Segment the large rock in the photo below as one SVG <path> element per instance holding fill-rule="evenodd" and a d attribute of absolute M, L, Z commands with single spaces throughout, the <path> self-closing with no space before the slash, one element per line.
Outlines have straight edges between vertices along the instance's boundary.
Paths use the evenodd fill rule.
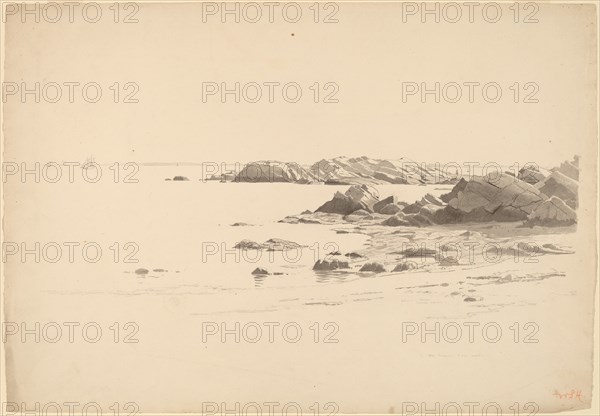
<path fill-rule="evenodd" d="M 463 178 L 460 179 L 460 180 L 449 193 L 441 195 L 440 198 L 443 202 L 448 203 L 453 199 L 457 197 L 459 192 L 463 191 L 466 186 L 468 182 Z"/>
<path fill-rule="evenodd" d="M 559 198 L 554 196 L 548 200 L 539 205 L 529 216 L 525 224 L 525 225 L 530 226 L 540 225 L 543 226 L 565 226 L 573 224 L 577 222 L 577 216 L 575 211 Z"/>
<path fill-rule="evenodd" d="M 505 173 L 499 174 L 495 172 L 484 176 L 475 176 L 468 182 L 459 182 L 451 192 L 443 196 L 442 200 L 451 196 L 447 207 L 434 213 L 433 218 L 434 222 L 439 223 L 474 222 L 501 221 L 499 222 L 525 220 L 531 212 L 546 199 L 545 195 L 533 185 Z"/>
<path fill-rule="evenodd" d="M 379 200 L 379 195 L 376 189 L 367 185 L 353 185 L 343 194 L 337 191 L 332 200 L 328 201 L 316 210 L 317 212 L 334 213 L 345 215 L 350 214 L 358 210 L 364 210 L 368 212 L 373 212 L 373 207 Z"/>
<path fill-rule="evenodd" d="M 381 209 L 383 208 L 389 204 L 397 204 L 398 201 L 396 196 L 390 196 L 374 204 L 373 208 L 374 212 L 379 213 L 381 213 Z"/>
<path fill-rule="evenodd" d="M 541 192 L 549 197 L 555 196 L 563 200 L 568 205 L 573 208 L 577 208 L 578 204 L 578 182 L 558 171 L 555 171 L 543 181 L 537 184 L 536 186 Z"/>

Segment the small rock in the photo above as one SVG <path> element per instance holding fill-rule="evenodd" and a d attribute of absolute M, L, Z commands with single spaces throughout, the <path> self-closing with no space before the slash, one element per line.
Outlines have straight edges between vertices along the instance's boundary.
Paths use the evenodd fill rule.
<path fill-rule="evenodd" d="M 405 263 L 400 263 L 394 267 L 393 272 L 401 272 L 409 270 L 417 269 L 417 265 L 413 262 L 403 262 Z"/>
<path fill-rule="evenodd" d="M 173 181 L 189 181 L 189 179 L 187 177 L 183 176 L 175 176 L 174 178 L 173 176 Z"/>
<path fill-rule="evenodd" d="M 372 272 L 379 273 L 384 272 L 386 271 L 384 266 L 380 263 L 376 262 L 370 262 L 365 264 L 364 264 L 359 271 L 364 272 Z"/>
<path fill-rule="evenodd" d="M 313 270 L 317 270 L 321 271 L 326 270 L 330 270 L 345 269 L 349 268 L 348 262 L 335 259 L 330 260 L 318 260 L 313 267 Z"/>
<path fill-rule="evenodd" d="M 267 270 L 263 268 L 258 267 L 250 274 L 257 275 L 268 275 L 270 274 Z"/>
<path fill-rule="evenodd" d="M 258 250 L 262 248 L 260 244 L 256 242 L 250 240 L 244 239 L 236 244 L 233 248 L 244 249 L 254 249 Z"/>
<path fill-rule="evenodd" d="M 361 258 L 365 257 L 355 252 L 351 252 L 344 255 L 347 257 L 352 258 Z"/>
<path fill-rule="evenodd" d="M 139 268 L 135 270 L 135 273 L 139 275 L 145 275 L 149 273 L 149 270 L 144 268 Z"/>

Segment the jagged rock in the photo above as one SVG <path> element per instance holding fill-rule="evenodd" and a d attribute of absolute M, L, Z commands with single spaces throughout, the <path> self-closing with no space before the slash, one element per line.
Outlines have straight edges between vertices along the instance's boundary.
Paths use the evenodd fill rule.
<path fill-rule="evenodd" d="M 390 196 L 374 204 L 373 209 L 374 212 L 378 213 L 382 213 L 381 210 L 383 208 L 389 204 L 395 204 L 398 202 L 396 197 L 394 196 Z"/>
<path fill-rule="evenodd" d="M 579 180 L 579 156 L 575 156 L 573 162 L 566 161 L 561 164 L 560 167 L 554 169 L 554 171 L 557 171 L 568 177 L 577 181 Z"/>
<path fill-rule="evenodd" d="M 379 213 L 381 214 L 388 215 L 393 215 L 401 211 L 401 207 L 394 203 L 389 203 L 380 209 Z"/>
<path fill-rule="evenodd" d="M 578 182 L 558 171 L 555 171 L 543 181 L 537 184 L 536 186 L 539 190 L 541 192 L 549 197 L 556 196 L 573 208 L 576 209 L 578 205 Z"/>
<path fill-rule="evenodd" d="M 485 176 L 474 176 L 472 180 L 465 183 L 459 182 L 451 192 L 443 196 L 442 200 L 447 199 L 449 195 L 454 195 L 445 208 L 436 212 L 433 216 L 433 220 L 437 223 L 502 221 L 513 221 L 524 220 L 540 204 L 547 198 L 538 189 L 532 185 L 506 174 L 491 173 Z"/>
<path fill-rule="evenodd" d="M 257 267 L 257 268 L 253 270 L 251 274 L 254 275 L 270 275 L 270 274 L 266 269 Z"/>
<path fill-rule="evenodd" d="M 455 183 L 456 179 L 450 177 L 437 165 L 425 165 L 407 159 L 389 160 L 374 159 L 364 156 L 355 158 L 339 157 L 328 160 L 324 159 L 312 165 L 310 170 L 318 180 L 333 184 L 412 184 Z"/>
<path fill-rule="evenodd" d="M 413 262 L 405 262 L 397 264 L 393 270 L 393 272 L 401 272 L 409 270 L 417 269 L 417 265 Z"/>
<path fill-rule="evenodd" d="M 517 178 L 532 185 L 544 180 L 550 175 L 550 172 L 544 169 L 542 169 L 534 165 L 528 165 L 530 166 L 525 166 L 519 170 Z"/>
<path fill-rule="evenodd" d="M 365 264 L 358 270 L 361 272 L 373 272 L 378 273 L 385 272 L 386 270 L 383 264 L 376 262 L 370 262 Z"/>
<path fill-rule="evenodd" d="M 533 226 L 537 225 L 546 226 L 564 226 L 573 224 L 577 222 L 577 216 L 575 211 L 559 198 L 554 196 L 548 200 L 539 205 L 529 216 L 525 224 L 527 226 Z"/>
<path fill-rule="evenodd" d="M 334 213 L 345 215 L 352 213 L 358 210 L 364 210 L 368 212 L 373 212 L 373 205 L 379 201 L 379 195 L 377 190 L 367 185 L 353 185 L 343 194 L 337 191 L 332 200 L 328 201 L 316 210 L 317 212 Z"/>
<path fill-rule="evenodd" d="M 405 206 L 402 210 L 402 212 L 406 214 L 414 214 L 419 213 L 422 207 L 418 202 L 416 202 Z"/>
<path fill-rule="evenodd" d="M 425 206 L 429 204 L 437 206 L 443 206 L 446 204 L 441 199 L 429 193 L 423 197 L 420 201 L 421 206 Z"/>
<path fill-rule="evenodd" d="M 313 267 L 313 270 L 324 271 L 328 271 L 342 269 L 346 269 L 350 268 L 348 262 L 335 259 L 330 260 L 317 260 Z"/>
<path fill-rule="evenodd" d="M 301 215 L 305 215 L 312 214 L 312 211 L 308 210 L 306 210 L 302 212 Z"/>
<path fill-rule="evenodd" d="M 455 198 L 457 198 L 459 192 L 463 191 L 466 186 L 468 182 L 463 178 L 460 179 L 460 180 L 449 193 L 441 195 L 440 198 L 443 202 L 448 203 Z"/>

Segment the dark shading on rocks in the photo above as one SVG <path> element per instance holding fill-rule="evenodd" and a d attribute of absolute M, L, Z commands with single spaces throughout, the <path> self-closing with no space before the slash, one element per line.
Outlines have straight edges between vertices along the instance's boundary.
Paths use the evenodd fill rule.
<path fill-rule="evenodd" d="M 314 265 L 312 270 L 324 271 L 328 271 L 342 269 L 348 269 L 349 267 L 348 262 L 335 259 L 330 260 L 318 260 Z"/>
<path fill-rule="evenodd" d="M 529 216 L 524 225 L 532 227 L 535 226 L 566 226 L 574 224 L 577 222 L 577 215 L 575 211 L 559 198 L 555 196 L 539 205 Z"/>
<path fill-rule="evenodd" d="M 398 202 L 396 197 L 394 196 L 390 196 L 374 204 L 373 208 L 373 212 L 380 213 L 381 209 L 387 205 L 390 204 L 395 204 Z"/>
<path fill-rule="evenodd" d="M 361 267 L 359 271 L 364 272 L 372 272 L 379 273 L 384 272 L 386 271 L 384 265 L 380 263 L 376 262 L 370 262 L 365 264 Z"/>
<path fill-rule="evenodd" d="M 405 262 L 397 264 L 393 270 L 393 272 L 401 272 L 410 270 L 417 269 L 417 265 L 413 262 Z"/>
<path fill-rule="evenodd" d="M 368 212 L 373 212 L 373 205 L 379 201 L 379 195 L 377 190 L 367 185 L 353 185 L 343 194 L 337 191 L 332 200 L 328 201 L 316 210 L 317 212 L 334 213 L 345 215 L 350 214 L 358 210 L 364 210 Z"/>
<path fill-rule="evenodd" d="M 558 171 L 555 171 L 542 182 L 538 184 L 539 189 L 541 192 L 549 197 L 555 196 L 559 198 L 572 208 L 576 209 L 578 205 L 578 182 L 572 179 Z"/>

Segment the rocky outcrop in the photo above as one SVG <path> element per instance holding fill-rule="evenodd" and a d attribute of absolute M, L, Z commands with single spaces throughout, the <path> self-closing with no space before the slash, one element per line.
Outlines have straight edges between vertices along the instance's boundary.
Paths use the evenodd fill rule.
<path fill-rule="evenodd" d="M 337 191 L 332 200 L 328 201 L 317 209 L 316 212 L 333 213 L 347 215 L 359 210 L 366 210 L 368 213 L 373 212 L 373 207 L 379 200 L 379 195 L 377 190 L 370 186 L 366 185 L 353 185 L 343 194 Z"/>
<path fill-rule="evenodd" d="M 267 182 L 274 182 L 311 183 L 315 182 L 314 176 L 308 171 L 295 163 L 287 163 L 275 161 L 258 161 L 247 164 L 234 178 L 234 182 L 254 182 L 258 183 Z"/>
<path fill-rule="evenodd" d="M 432 220 L 437 223 L 478 222 L 497 221 L 501 222 L 510 221 L 526 220 L 529 214 L 535 210 L 546 198 L 539 189 L 530 184 L 504 173 L 500 174 L 493 173 L 485 176 L 476 176 L 471 180 L 465 183 L 461 181 L 450 193 L 445 195 L 446 199 L 452 195 L 446 207 L 435 212 Z"/>
<path fill-rule="evenodd" d="M 577 222 L 577 216 L 575 211 L 559 198 L 554 196 L 548 200 L 539 205 L 529 216 L 525 224 L 527 226 L 534 226 L 538 225 L 543 226 L 566 226 L 571 225 Z"/>
<path fill-rule="evenodd" d="M 570 178 L 577 181 L 579 180 L 579 156 L 575 156 L 573 161 L 567 161 L 563 162 L 560 166 L 552 170 L 557 171 Z"/>
<path fill-rule="evenodd" d="M 405 158 L 390 160 L 375 159 L 364 156 L 355 158 L 339 157 L 331 159 L 324 159 L 312 165 L 309 170 L 319 181 L 331 184 L 344 184 L 349 185 L 362 184 L 451 184 L 456 182 L 455 178 L 450 177 L 437 165 L 418 163 Z"/>
<path fill-rule="evenodd" d="M 540 192 L 549 197 L 555 196 L 559 198 L 572 208 L 576 209 L 578 205 L 578 182 L 575 180 L 565 175 L 559 171 L 555 171 L 541 182 L 536 185 Z"/>
<path fill-rule="evenodd" d="M 322 271 L 329 271 L 341 269 L 346 269 L 350 268 L 347 261 L 343 261 L 336 259 L 330 260 L 317 260 L 313 267 L 313 270 Z"/>

